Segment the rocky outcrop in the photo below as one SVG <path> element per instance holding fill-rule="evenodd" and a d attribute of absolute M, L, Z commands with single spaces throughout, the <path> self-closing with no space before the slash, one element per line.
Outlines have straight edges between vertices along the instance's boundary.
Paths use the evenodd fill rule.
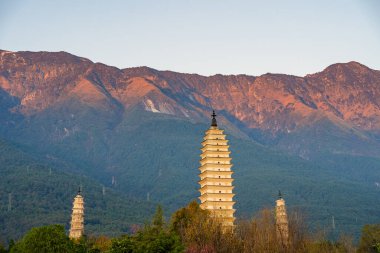
<path fill-rule="evenodd" d="M 373 70 L 356 62 L 331 65 L 321 72 L 303 77 L 275 74 L 266 74 L 258 77 L 243 75 L 216 75 L 207 77 L 194 74 L 185 74 L 166 71 L 159 71 L 145 67 L 119 69 L 98 63 L 63 52 L 52 53 L 46 52 L 16 52 L 0 51 L 0 87 L 3 91 L 20 102 L 9 109 L 27 116 L 37 114 L 58 103 L 71 99 L 75 99 L 90 106 L 110 110 L 117 108 L 127 109 L 138 106 L 155 113 L 162 113 L 195 120 L 209 116 L 210 108 L 214 109 L 231 125 L 249 134 L 251 130 L 260 130 L 273 137 L 294 132 L 298 129 L 311 125 L 322 118 L 326 118 L 344 128 L 365 131 L 380 132 L 380 71 Z"/>

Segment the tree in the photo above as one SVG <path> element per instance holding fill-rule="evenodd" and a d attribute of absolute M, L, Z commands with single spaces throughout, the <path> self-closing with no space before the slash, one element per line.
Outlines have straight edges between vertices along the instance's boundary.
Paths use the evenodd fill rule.
<path fill-rule="evenodd" d="M 189 203 L 187 207 L 182 208 L 175 212 L 172 216 L 171 225 L 171 229 L 180 235 L 184 236 L 183 234 L 188 227 L 198 220 L 200 220 L 204 221 L 208 219 L 209 219 L 209 212 L 206 210 L 201 209 L 199 205 L 196 201 L 193 201 Z"/>
<path fill-rule="evenodd" d="M 111 247 L 111 241 L 108 237 L 104 236 L 101 236 L 97 237 L 90 237 L 89 240 L 90 241 L 92 242 L 92 246 L 94 249 L 98 249 L 101 252 L 107 252 Z"/>
<path fill-rule="evenodd" d="M 79 240 L 75 240 L 74 247 L 74 252 L 77 253 L 99 253 L 102 251 L 96 247 L 93 240 L 88 238 L 86 237 L 88 236 L 82 236 Z"/>
<path fill-rule="evenodd" d="M 7 252 L 5 248 L 4 248 L 2 244 L 0 244 L 0 253 L 6 253 Z"/>
<path fill-rule="evenodd" d="M 179 210 L 173 214 L 171 224 L 171 229 L 180 235 L 182 243 L 186 246 L 188 252 L 202 252 L 206 253 L 219 252 L 241 252 L 241 243 L 232 231 L 223 229 L 223 228 L 219 222 L 211 216 L 209 211 L 201 209 L 199 205 L 195 200 L 187 206 Z"/>
<path fill-rule="evenodd" d="M 33 228 L 18 242 L 12 248 L 10 252 L 13 253 L 51 253 L 61 253 L 74 252 L 75 248 L 74 244 L 68 237 L 65 233 L 64 227 L 61 225 L 50 225 L 42 227 Z"/>
<path fill-rule="evenodd" d="M 111 253 L 164 253 L 169 252 L 173 253 L 182 252 L 184 249 L 179 237 L 174 231 L 169 230 L 166 226 L 165 221 L 163 215 L 163 211 L 159 205 L 153 218 L 151 223 L 146 225 L 143 229 L 139 231 L 134 235 L 127 235 L 120 238 L 112 240 Z"/>
<path fill-rule="evenodd" d="M 264 209 L 250 221 L 241 221 L 238 225 L 236 231 L 239 237 L 243 242 L 244 252 L 280 252 L 281 246 L 279 242 L 276 237 L 276 229 L 273 210 L 268 209 Z"/>
<path fill-rule="evenodd" d="M 376 252 L 380 253 L 378 252 L 380 252 L 380 243 L 377 243 L 373 246 L 375 246 Z"/>
<path fill-rule="evenodd" d="M 362 234 L 360 240 L 358 251 L 358 253 L 367 252 L 371 253 L 372 252 L 376 253 L 380 251 L 380 224 L 372 224 L 370 225 L 365 225 L 362 230 Z"/>
<path fill-rule="evenodd" d="M 120 238 L 112 240 L 111 251 L 113 253 L 131 253 L 136 252 L 136 243 L 135 239 L 132 237 L 127 235 Z"/>
<path fill-rule="evenodd" d="M 165 221 L 164 220 L 163 211 L 161 206 L 159 205 L 158 204 L 156 211 L 155 215 L 154 215 L 152 223 L 152 227 L 157 230 L 157 232 L 161 231 L 163 229 Z"/>

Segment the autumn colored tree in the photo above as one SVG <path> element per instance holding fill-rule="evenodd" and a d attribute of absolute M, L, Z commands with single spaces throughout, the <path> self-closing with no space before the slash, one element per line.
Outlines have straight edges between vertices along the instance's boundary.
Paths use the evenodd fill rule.
<path fill-rule="evenodd" d="M 380 224 L 373 224 L 369 225 L 366 225 L 363 227 L 359 245 L 358 249 L 358 253 L 362 253 L 366 252 L 371 253 L 375 253 L 380 252 Z"/>
<path fill-rule="evenodd" d="M 206 253 L 213 252 L 239 252 L 241 245 L 240 241 L 236 239 L 235 234 L 230 230 L 225 230 L 218 221 L 211 217 L 210 212 L 206 210 L 202 210 L 197 202 L 193 201 L 187 206 L 179 210 L 173 214 L 171 224 L 172 230 L 179 234 L 183 243 L 187 248 L 186 252 L 202 252 Z"/>
<path fill-rule="evenodd" d="M 237 226 L 236 231 L 238 237 L 242 240 L 243 244 L 243 252 L 251 253 L 256 252 L 280 252 L 281 248 L 279 241 L 276 237 L 277 236 L 275 223 L 273 211 L 269 209 L 264 209 L 256 216 L 252 220 L 248 221 L 240 221 Z"/>

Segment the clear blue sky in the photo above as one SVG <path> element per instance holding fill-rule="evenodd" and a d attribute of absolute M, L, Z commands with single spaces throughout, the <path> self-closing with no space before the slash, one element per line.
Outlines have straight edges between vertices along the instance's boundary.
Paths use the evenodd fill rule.
<path fill-rule="evenodd" d="M 0 48 L 12 51 L 26 50 L 35 51 L 66 51 L 92 60 L 121 68 L 137 66 L 149 66 L 157 69 L 208 75 L 217 73 L 230 74 L 242 73 L 256 75 L 268 72 L 302 75 L 319 71 L 333 63 L 339 62 L 358 61 L 372 68 L 380 69 L 380 0 L 297 0 L 260 1 L 216 0 L 139 0 L 133 1 L 123 0 L 44 0 L 0 0 Z"/>

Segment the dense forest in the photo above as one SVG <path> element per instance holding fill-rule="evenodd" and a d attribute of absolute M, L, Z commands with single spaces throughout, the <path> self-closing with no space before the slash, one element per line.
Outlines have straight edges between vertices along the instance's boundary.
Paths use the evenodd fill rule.
<path fill-rule="evenodd" d="M 28 126 L 18 125 L 15 129 L 25 128 L 23 132 L 17 131 L 7 134 L 7 142 L 17 145 L 22 154 L 31 158 L 19 165 L 21 158 L 8 150 L 1 152 L 0 156 L 8 159 L 7 163 L 0 163 L 2 190 L 0 195 L 3 211 L 7 210 L 8 199 L 11 192 L 13 201 L 22 200 L 15 195 L 33 196 L 34 205 L 28 205 L 28 212 L 24 215 L 21 207 L 12 209 L 14 213 L 20 210 L 19 215 L 14 218 L 12 224 L 2 222 L 3 240 L 5 235 L 12 237 L 19 236 L 32 227 L 43 225 L 44 214 L 56 210 L 61 219 L 51 220 L 53 224 L 67 221 L 72 199 L 81 183 L 84 187 L 84 191 L 87 207 L 92 207 L 95 199 L 102 199 L 102 185 L 106 188 L 108 203 L 125 203 L 121 208 L 107 208 L 107 215 L 112 216 L 116 213 L 128 215 L 128 223 L 141 223 L 148 219 L 153 209 L 146 200 L 163 205 L 169 212 L 173 212 L 199 196 L 198 173 L 199 156 L 203 132 L 210 126 L 176 118 L 169 115 L 159 115 L 141 110 L 127 111 L 128 117 L 111 130 L 108 123 L 95 120 L 99 117 L 98 112 L 84 111 L 80 106 L 82 115 L 77 120 L 82 125 L 93 122 L 87 132 L 68 137 L 57 143 L 50 143 L 46 137 L 56 129 L 61 129 L 71 117 L 71 111 L 62 111 L 53 110 L 33 119 Z M 317 163 L 270 149 L 254 142 L 236 138 L 225 131 L 230 142 L 234 176 L 235 198 L 238 217 L 249 217 L 264 207 L 273 206 L 278 190 L 284 192 L 289 209 L 302 210 L 308 217 L 308 224 L 312 230 L 324 229 L 332 239 L 336 239 L 341 231 L 349 232 L 357 239 L 360 235 L 360 228 L 365 224 L 378 222 L 380 205 L 378 201 L 380 190 L 374 183 L 380 176 L 380 159 L 339 154 L 326 154 L 320 157 Z M 118 224 L 100 226 L 96 216 L 90 221 L 102 231 L 98 232 L 111 236 L 127 231 L 129 226 Z M 47 189 L 55 194 L 53 199 L 60 194 L 66 195 L 64 202 L 45 201 Z M 24 220 L 29 213 L 35 214 L 29 219 L 37 222 L 33 224 Z M 111 193 L 115 194 L 121 198 L 115 202 Z M 93 189 L 85 186 L 85 182 L 97 187 Z M 3 212 L 1 217 L 8 217 L 9 213 Z M 149 208 L 134 209 L 139 205 Z M 335 219 L 335 230 L 332 225 L 332 219 Z M 38 181 L 38 186 L 28 187 Z M 38 164 L 40 169 L 33 168 L 34 164 Z M 57 115 L 61 115 L 60 121 L 56 121 Z M 139 204 L 131 205 L 135 199 Z M 140 215 L 132 219 L 134 213 Z M 49 175 L 51 167 L 53 176 Z M 62 175 L 58 183 L 58 175 Z M 38 195 L 35 190 L 42 191 Z M 9 140 L 14 135 L 15 140 Z"/>
<path fill-rule="evenodd" d="M 29 231 L 18 241 L 11 241 L 7 249 L 0 245 L 0 253 L 38 253 L 42 252 L 67 253 L 103 252 L 116 253 L 163 253 L 167 252 L 206 253 L 238 253 L 254 253 L 271 252 L 294 253 L 301 252 L 322 253 L 326 252 L 347 253 L 380 252 L 380 224 L 363 226 L 360 242 L 356 246 L 352 237 L 342 234 L 337 241 L 328 241 L 323 233 L 310 234 L 305 225 L 305 221 L 299 213 L 289 213 L 289 236 L 287 240 L 283 240 L 276 232 L 276 226 L 273 209 L 264 209 L 250 219 L 244 220 L 239 220 L 233 230 L 224 228 L 220 224 L 216 219 L 211 217 L 209 212 L 201 209 L 194 200 L 187 206 L 176 211 L 169 221 L 165 220 L 162 207 L 158 206 L 152 220 L 130 232 L 119 237 L 93 236 L 85 236 L 76 240 L 70 240 L 62 225 L 50 225 L 33 228 Z"/>
<path fill-rule="evenodd" d="M 67 228 L 69 224 L 73 198 L 81 186 L 86 203 L 86 227 L 89 234 L 96 235 L 105 234 L 109 236 L 115 236 L 127 232 L 137 224 L 143 224 L 154 212 L 154 204 L 118 194 L 112 189 L 103 186 L 97 182 L 84 176 L 65 173 L 40 163 L 7 142 L 0 140 L 0 242 L 4 243 L 12 239 L 16 239 L 33 227 L 57 223 L 62 224 Z"/>
<path fill-rule="evenodd" d="M 86 230 L 90 238 L 102 235 L 112 239 L 126 233 L 131 233 L 151 217 L 154 211 L 155 203 L 160 203 L 171 213 L 197 197 L 198 165 L 198 150 L 202 137 L 202 132 L 209 126 L 139 111 L 132 111 L 128 121 L 122 122 L 111 139 L 113 146 L 107 150 L 103 150 L 106 146 L 111 147 L 107 142 L 92 143 L 93 149 L 88 152 L 74 145 L 78 141 L 87 142 L 89 137 L 80 136 L 55 146 L 44 142 L 42 133 L 32 135 L 42 146 L 31 149 L 29 145 L 7 140 L 0 140 L 0 242 L 7 244 L 11 239 L 18 240 L 31 228 L 52 224 L 62 224 L 67 231 L 69 224 L 72 201 L 80 185 L 86 202 Z M 306 228 L 313 234 L 321 231 L 328 240 L 339 241 L 341 232 L 347 232 L 356 243 L 361 235 L 360 230 L 364 224 L 377 223 L 379 206 L 377 201 L 380 188 L 373 187 L 373 180 L 379 176 L 378 168 L 380 164 L 378 159 L 358 156 L 354 158 L 343 154 L 326 154 L 320 158 L 318 164 L 267 148 L 255 143 L 229 136 L 234 166 L 237 217 L 244 218 L 250 217 L 264 207 L 273 206 L 276 194 L 279 189 L 284 190 L 290 212 L 303 212 L 307 218 Z M 110 154 L 109 158 L 118 161 L 119 166 L 109 167 L 102 159 L 104 153 Z M 48 119 L 43 119 L 47 127 L 52 124 Z M 35 133 L 40 131 L 38 127 L 29 129 Z M 97 126 L 93 125 L 91 131 L 98 132 Z M 116 183 L 112 184 L 111 178 L 114 174 Z M 107 168 L 103 173 L 98 167 Z M 89 156 L 94 159 L 82 159 Z M 32 137 L 18 136 L 27 139 Z"/>

